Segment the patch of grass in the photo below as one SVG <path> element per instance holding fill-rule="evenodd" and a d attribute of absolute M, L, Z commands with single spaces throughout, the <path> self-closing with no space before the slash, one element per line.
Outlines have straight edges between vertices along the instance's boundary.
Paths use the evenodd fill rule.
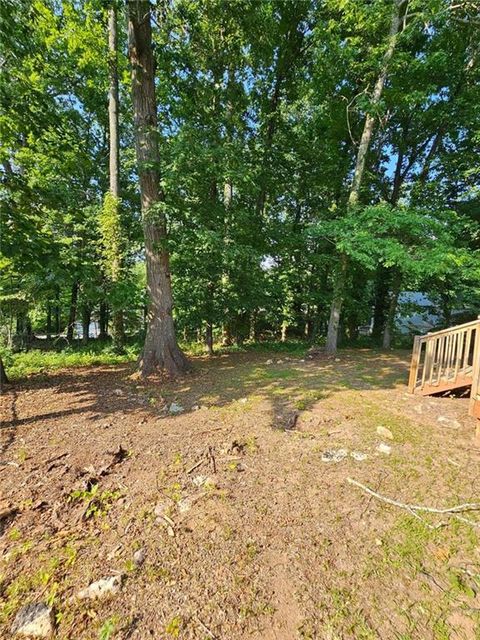
<path fill-rule="evenodd" d="M 389 535 L 383 538 L 387 541 L 385 548 L 387 562 L 400 569 L 407 565 L 416 571 L 420 570 L 426 553 L 427 544 L 432 541 L 435 541 L 438 536 L 438 530 L 429 529 L 427 525 L 419 520 L 411 516 L 406 516 L 399 519 Z"/>
<path fill-rule="evenodd" d="M 12 363 L 8 370 L 9 379 L 14 380 L 20 379 L 32 374 L 65 368 L 101 365 L 111 365 L 135 361 L 138 351 L 137 346 L 128 346 L 124 354 L 119 355 L 115 353 L 110 346 L 94 344 L 82 347 L 73 347 L 60 351 L 51 350 L 47 351 L 36 349 L 30 351 L 13 354 L 11 359 Z"/>
<path fill-rule="evenodd" d="M 98 638 L 101 640 L 109 640 L 112 638 L 118 624 L 119 620 L 118 616 L 113 616 L 106 620 L 100 629 Z"/>
<path fill-rule="evenodd" d="M 99 493 L 99 485 L 95 484 L 90 490 L 74 490 L 69 495 L 69 501 L 82 501 L 88 504 L 85 513 L 86 518 L 92 517 L 96 518 L 105 516 L 112 506 L 114 502 L 121 497 L 121 491 L 111 491 L 107 490 Z"/>
<path fill-rule="evenodd" d="M 245 382 L 248 384 L 253 382 L 257 382 L 262 380 L 271 381 L 297 379 L 302 379 L 302 373 L 291 366 L 286 362 L 288 368 L 278 368 L 274 365 L 264 366 L 266 367 L 256 366 L 252 368 L 252 369 L 245 378 Z"/>
<path fill-rule="evenodd" d="M 170 637 L 175 638 L 179 638 L 180 632 L 183 622 L 181 616 L 176 616 L 171 619 L 165 627 L 165 631 Z"/>
<path fill-rule="evenodd" d="M 302 354 L 311 346 L 310 342 L 298 340 L 290 340 L 283 342 L 271 340 L 258 342 L 247 343 L 242 347 L 246 351 L 250 351 L 263 353 L 264 352 L 270 352 L 290 354 Z"/>
<path fill-rule="evenodd" d="M 321 390 L 310 390 L 301 394 L 294 402 L 294 406 L 297 410 L 301 410 L 301 411 L 309 409 L 311 406 L 324 397 L 324 392 Z"/>

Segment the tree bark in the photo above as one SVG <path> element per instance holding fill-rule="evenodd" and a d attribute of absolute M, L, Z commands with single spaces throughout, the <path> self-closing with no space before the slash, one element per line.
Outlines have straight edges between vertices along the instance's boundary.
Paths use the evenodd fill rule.
<path fill-rule="evenodd" d="M 14 344 L 15 350 L 21 350 L 27 348 L 27 336 L 26 317 L 26 313 L 24 309 L 19 309 L 16 313 Z"/>
<path fill-rule="evenodd" d="M 233 343 L 233 339 L 232 330 L 230 322 L 225 322 L 222 326 L 222 332 L 221 345 L 225 347 L 226 346 L 231 346 Z"/>
<path fill-rule="evenodd" d="M 387 49 L 384 54 L 380 71 L 375 84 L 371 102 L 372 107 L 371 112 L 367 113 L 357 154 L 353 178 L 348 200 L 348 208 L 354 207 L 359 203 L 360 191 L 364 176 L 367 156 L 373 134 L 375 119 L 375 110 L 380 101 L 387 75 L 389 65 L 395 49 L 398 35 L 402 25 L 402 10 L 407 0 L 393 0 L 394 9 L 392 16 Z M 348 258 L 343 252 L 340 256 L 340 264 L 335 275 L 335 281 L 327 337 L 327 353 L 332 354 L 336 352 L 341 311 L 345 293 L 346 274 L 348 267 Z"/>
<path fill-rule="evenodd" d="M 109 101 L 108 105 L 109 125 L 109 171 L 110 191 L 112 195 L 118 198 L 120 193 L 119 176 L 119 96 L 118 73 L 117 50 L 117 15 L 115 3 L 109 8 L 108 21 L 108 37 L 109 59 Z"/>
<path fill-rule="evenodd" d="M 207 322 L 206 327 L 205 338 L 205 342 L 207 349 L 208 355 L 211 356 L 214 354 L 213 343 L 213 325 L 209 322 Z"/>
<path fill-rule="evenodd" d="M 188 362 L 177 343 L 172 313 L 173 301 L 167 241 L 166 217 L 163 206 L 164 196 L 160 183 L 157 111 L 152 43 L 150 7 L 148 0 L 128 0 L 128 13 L 129 55 L 132 69 L 132 90 L 135 124 L 135 143 L 140 185 L 142 217 L 145 240 L 147 280 L 147 290 L 149 298 L 148 323 L 143 351 L 139 363 L 139 370 L 142 376 L 147 376 L 157 367 L 164 369 L 170 375 L 176 375 L 188 369 Z"/>
<path fill-rule="evenodd" d="M 88 344 L 89 338 L 89 331 L 91 316 L 91 309 L 86 303 L 82 309 L 82 344 Z"/>
<path fill-rule="evenodd" d="M 393 277 L 392 286 L 389 302 L 388 309 L 383 337 L 383 343 L 382 345 L 384 349 L 390 349 L 394 330 L 395 328 L 395 320 L 402 280 L 401 274 L 400 272 L 396 272 Z"/>
<path fill-rule="evenodd" d="M 66 336 L 68 342 L 72 342 L 74 335 L 74 327 L 76 319 L 77 310 L 78 290 L 78 281 L 74 280 L 72 284 L 70 305 L 68 322 Z"/>
<path fill-rule="evenodd" d="M 108 311 L 106 302 L 102 301 L 99 308 L 99 331 L 98 340 L 106 340 L 108 336 Z"/>
<path fill-rule="evenodd" d="M 2 388 L 4 384 L 8 384 L 9 381 L 7 376 L 5 370 L 2 360 L 0 356 L 0 389 Z"/>
<path fill-rule="evenodd" d="M 373 317 L 372 338 L 375 344 L 380 345 L 385 328 L 386 321 L 388 313 L 388 297 L 390 277 L 389 271 L 382 265 L 380 265 L 377 270 L 375 285 L 375 293 Z"/>
<path fill-rule="evenodd" d="M 346 256 L 342 254 L 335 271 L 334 277 L 333 294 L 330 312 L 330 317 L 328 325 L 326 347 L 326 353 L 332 355 L 336 353 L 338 340 L 338 334 L 341 312 L 345 294 L 348 261 Z"/>
<path fill-rule="evenodd" d="M 249 340 L 253 342 L 255 342 L 257 338 L 257 309 L 253 309 L 250 314 L 249 335 Z"/>
<path fill-rule="evenodd" d="M 60 293 L 58 289 L 57 288 L 56 295 L 56 302 L 54 310 L 54 315 L 55 323 L 54 327 L 56 336 L 58 337 L 60 333 L 61 320 L 60 305 Z"/>
<path fill-rule="evenodd" d="M 46 325 L 46 335 L 47 341 L 51 341 L 52 329 L 52 309 L 51 304 L 49 301 L 47 304 Z"/>
<path fill-rule="evenodd" d="M 360 190 L 362 183 L 365 170 L 367 156 L 373 132 L 375 120 L 375 110 L 380 101 L 387 76 L 389 64 L 392 58 L 396 45 L 399 32 L 400 33 L 402 22 L 402 8 L 407 0 L 393 0 L 394 8 L 390 29 L 388 47 L 384 54 L 379 75 L 376 81 L 371 102 L 372 108 L 371 112 L 367 113 L 363 131 L 357 154 L 353 179 L 348 201 L 349 206 L 353 206 L 357 204 L 359 200 Z"/>
<path fill-rule="evenodd" d="M 110 191 L 115 200 L 117 210 L 116 223 L 120 225 L 119 211 L 120 199 L 119 144 L 119 94 L 117 40 L 117 13 L 115 3 L 109 8 L 108 31 L 109 59 L 109 104 L 108 108 L 109 118 L 109 169 Z M 114 308 L 112 315 L 112 335 L 114 349 L 118 352 L 122 352 L 125 344 L 124 315 L 122 308 Z M 122 257 L 120 252 L 113 258 L 116 264 L 112 265 L 112 280 L 114 287 L 120 277 L 122 265 Z"/>

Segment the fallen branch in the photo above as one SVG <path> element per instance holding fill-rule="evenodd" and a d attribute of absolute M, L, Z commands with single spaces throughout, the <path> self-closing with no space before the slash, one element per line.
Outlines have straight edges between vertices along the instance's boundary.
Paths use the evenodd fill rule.
<path fill-rule="evenodd" d="M 215 457 L 213 452 L 213 448 L 214 447 L 210 446 L 208 448 L 208 456 L 212 465 L 213 473 L 215 474 L 217 473 L 216 462 Z"/>
<path fill-rule="evenodd" d="M 480 503 L 466 503 L 447 508 L 437 508 L 405 503 L 400 502 L 384 496 L 374 491 L 367 486 L 347 476 L 347 482 L 360 488 L 370 495 L 388 504 L 413 512 L 418 511 L 440 514 L 455 514 L 470 511 L 480 510 Z M 478 526 L 478 523 L 469 522 L 470 524 L 474 524 Z"/>
<path fill-rule="evenodd" d="M 212 640 L 217 640 L 217 636 L 205 625 L 201 619 L 197 617 L 198 622 L 202 628 Z"/>
<path fill-rule="evenodd" d="M 192 473 L 192 472 L 200 466 L 204 461 L 203 457 L 202 459 L 189 468 L 186 472 L 188 474 Z"/>

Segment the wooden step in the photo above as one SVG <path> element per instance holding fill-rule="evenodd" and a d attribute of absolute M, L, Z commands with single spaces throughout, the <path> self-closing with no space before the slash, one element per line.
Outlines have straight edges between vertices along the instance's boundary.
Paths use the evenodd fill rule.
<path fill-rule="evenodd" d="M 437 383 L 420 385 L 422 384 L 420 383 L 415 390 L 415 393 L 425 396 L 441 393 L 465 387 L 470 387 L 472 384 L 472 375 L 457 375 L 457 377 L 453 379 L 442 379 Z"/>

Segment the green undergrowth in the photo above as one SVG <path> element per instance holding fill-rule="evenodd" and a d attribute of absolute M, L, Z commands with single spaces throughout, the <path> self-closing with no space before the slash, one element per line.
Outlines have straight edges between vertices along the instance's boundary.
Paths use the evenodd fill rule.
<path fill-rule="evenodd" d="M 1 354 L 10 380 L 18 380 L 34 374 L 66 368 L 119 364 L 136 361 L 141 348 L 139 343 L 126 346 L 124 353 L 119 354 L 114 351 L 111 344 L 92 341 L 87 345 L 73 345 L 61 350 L 53 348 L 47 349 L 34 348 L 26 352 L 11 353 L 3 348 Z M 303 353 L 308 345 L 303 342 L 292 342 L 278 343 L 270 341 L 259 343 L 249 343 L 241 346 L 217 347 L 216 354 L 256 351 L 257 352 Z M 206 354 L 204 344 L 192 342 L 180 345 L 189 356 L 197 356 Z"/>
<path fill-rule="evenodd" d="M 16 380 L 24 378 L 30 375 L 66 368 L 119 364 L 136 361 L 141 350 L 141 344 L 137 341 L 127 346 L 122 354 L 116 353 L 110 343 L 92 340 L 88 345 L 73 344 L 62 349 L 54 345 L 47 348 L 40 348 L 36 346 L 28 351 L 24 352 L 13 353 L 1 346 L 0 352 L 10 380 Z M 311 346 L 309 342 L 301 340 L 290 340 L 284 342 L 269 340 L 268 341 L 246 342 L 240 346 L 236 345 L 223 347 L 219 344 L 215 345 L 215 355 L 219 355 L 231 353 L 259 353 L 285 355 L 302 357 Z M 193 357 L 206 355 L 205 346 L 197 341 L 179 344 L 187 355 Z M 279 372 L 277 369 L 275 372 L 264 371 L 256 374 L 266 379 L 289 378 L 294 376 L 294 372 L 287 370 Z M 341 358 L 342 350 L 338 353 Z"/>
<path fill-rule="evenodd" d="M 10 380 L 17 380 L 32 374 L 72 367 L 119 364 L 134 361 L 138 352 L 137 348 L 132 346 L 127 347 L 124 354 L 116 354 L 111 347 L 96 348 L 90 346 L 70 348 L 60 351 L 47 351 L 36 349 L 26 352 L 13 353 L 6 362 L 7 374 Z"/>

